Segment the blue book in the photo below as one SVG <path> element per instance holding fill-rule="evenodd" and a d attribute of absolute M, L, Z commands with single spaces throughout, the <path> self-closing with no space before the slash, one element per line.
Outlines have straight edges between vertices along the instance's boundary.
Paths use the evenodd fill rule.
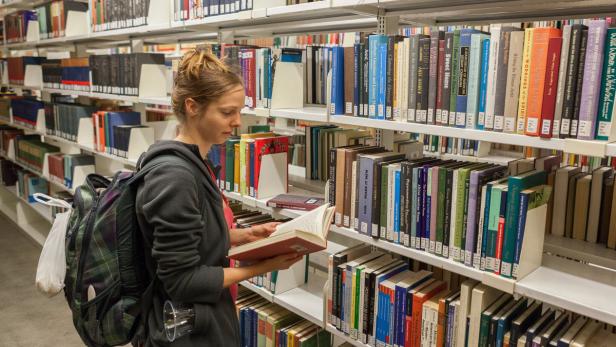
<path fill-rule="evenodd" d="M 507 312 L 500 316 L 498 320 L 496 335 L 496 346 L 503 346 L 504 342 L 504 337 L 507 332 L 511 330 L 511 322 L 524 312 L 527 307 L 527 299 L 522 299 L 517 303 Z"/>
<path fill-rule="evenodd" d="M 405 332 L 405 317 L 407 312 L 412 312 L 407 309 L 407 293 L 418 287 L 432 277 L 432 273 L 425 271 L 419 271 L 417 276 L 407 283 L 402 282 L 401 286 L 399 285 L 401 282 L 398 282 L 395 287 L 395 300 L 396 304 L 395 317 L 395 323 L 394 327 L 395 331 L 394 336 L 394 343 L 400 346 L 404 346 Z"/>
<path fill-rule="evenodd" d="M 113 129 L 115 126 L 122 125 L 137 125 L 141 124 L 141 114 L 138 112 L 107 112 L 105 115 L 105 122 L 104 120 L 105 128 L 105 146 L 106 152 L 111 154 L 113 148 L 115 148 L 114 134 Z"/>
<path fill-rule="evenodd" d="M 477 119 L 476 128 L 482 130 L 484 129 L 485 121 L 485 117 L 487 94 L 487 86 L 489 65 L 490 45 L 490 38 L 486 36 L 482 41 L 481 66 L 479 92 L 478 111 L 478 115 Z"/>
<path fill-rule="evenodd" d="M 387 93 L 387 65 L 388 43 L 388 37 L 384 35 L 379 35 L 378 49 L 377 56 L 377 76 L 378 80 L 377 85 L 377 112 L 376 119 L 386 119 Z"/>
<path fill-rule="evenodd" d="M 424 165 L 421 171 L 422 182 L 421 180 L 421 207 L 420 222 L 421 228 L 419 238 L 420 236 L 421 244 L 420 249 L 424 250 L 430 247 L 427 247 L 427 239 L 429 239 L 430 227 L 429 215 L 430 213 L 430 199 L 427 194 L 428 190 L 428 175 L 429 165 Z"/>
<path fill-rule="evenodd" d="M 467 103 L 469 80 L 468 81 L 469 73 L 469 64 L 471 52 L 470 53 L 471 39 L 471 34 L 476 33 L 480 31 L 473 29 L 460 29 L 460 35 L 458 59 L 458 73 L 457 86 L 453 86 L 457 88 L 456 105 L 456 111 L 455 126 L 463 128 L 466 127 L 466 117 Z"/>
<path fill-rule="evenodd" d="M 418 167 L 420 168 L 413 169 L 413 179 L 416 180 L 415 193 L 416 199 L 414 199 L 415 203 L 415 234 L 415 248 L 420 249 L 422 230 L 422 206 L 424 202 L 423 196 L 422 184 L 423 186 L 423 167 Z"/>
<path fill-rule="evenodd" d="M 445 342 L 445 346 L 448 347 L 453 346 L 457 337 L 453 336 L 454 330 L 456 307 L 455 302 L 453 302 L 449 304 L 449 308 L 447 316 L 447 337 Z"/>
<path fill-rule="evenodd" d="M 345 111 L 344 98 L 344 48 L 340 46 L 331 47 L 332 51 L 332 63 L 331 96 L 331 105 L 330 114 L 335 115 L 344 115 Z"/>
<path fill-rule="evenodd" d="M 368 68 L 369 66 L 368 74 L 369 78 L 368 93 L 368 114 L 369 118 L 376 118 L 377 114 L 376 110 L 377 106 L 378 82 L 377 60 L 379 44 L 379 35 L 371 35 L 368 40 L 369 46 L 369 61 Z"/>
<path fill-rule="evenodd" d="M 395 237 L 394 239 L 395 243 L 400 244 L 400 186 L 400 168 L 395 170 L 394 185 L 394 233 Z"/>

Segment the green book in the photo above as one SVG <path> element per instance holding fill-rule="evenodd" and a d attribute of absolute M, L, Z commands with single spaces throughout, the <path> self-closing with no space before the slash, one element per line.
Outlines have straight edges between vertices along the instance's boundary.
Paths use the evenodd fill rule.
<path fill-rule="evenodd" d="M 508 187 L 504 184 L 495 184 L 491 186 L 490 195 L 490 201 L 489 214 L 487 218 L 488 228 L 486 250 L 486 270 L 494 270 L 494 261 L 496 253 L 496 248 L 498 228 L 500 214 L 502 191 Z"/>
<path fill-rule="evenodd" d="M 235 155 L 234 145 L 239 142 L 239 138 L 228 139 L 225 145 L 225 190 L 229 191 L 233 191 L 234 185 L 234 177 Z"/>
<path fill-rule="evenodd" d="M 436 254 L 442 254 L 442 246 L 444 238 L 444 229 L 446 202 L 446 184 L 447 170 L 443 169 L 438 171 L 438 180 L 437 203 L 437 212 L 436 235 Z"/>
<path fill-rule="evenodd" d="M 379 231 L 380 238 L 387 239 L 387 225 L 388 199 L 388 181 L 389 171 L 387 165 L 379 165 L 381 169 L 380 182 L 380 202 L 379 227 L 380 233 Z"/>
<path fill-rule="evenodd" d="M 547 172 L 540 170 L 535 170 L 517 176 L 509 177 L 508 184 L 508 195 L 505 222 L 505 229 L 503 243 L 502 256 L 501 275 L 508 277 L 512 277 L 512 269 L 515 255 L 516 239 L 519 221 L 518 217 L 520 201 L 520 192 L 525 189 L 544 184 L 547 182 Z"/>
<path fill-rule="evenodd" d="M 46 13 L 46 6 L 44 5 L 36 9 L 39 28 L 40 39 L 46 39 L 48 38 L 47 34 Z"/>
<path fill-rule="evenodd" d="M 511 301 L 511 296 L 507 294 L 504 294 L 489 306 L 486 310 L 482 312 L 480 320 L 479 343 L 479 347 L 487 347 L 490 335 L 490 326 L 491 320 L 495 313 L 497 312 L 508 303 Z"/>
<path fill-rule="evenodd" d="M 614 105 L 614 99 L 616 92 L 616 28 L 608 28 L 605 43 L 604 56 L 604 63 L 602 75 L 600 96 L 598 108 L 597 124 L 595 138 L 598 140 L 608 140 L 611 132 L 612 120 Z"/>
<path fill-rule="evenodd" d="M 453 244 L 454 246 L 454 260 L 459 261 L 461 260 L 462 230 L 462 227 L 464 219 L 464 207 L 465 193 L 464 186 L 465 178 L 468 174 L 468 170 L 460 169 L 457 172 L 457 178 L 456 183 L 453 189 L 456 189 L 456 200 L 455 202 L 456 206 L 455 225 L 454 223 L 455 229 Z"/>
<path fill-rule="evenodd" d="M 459 74 L 460 34 L 460 30 L 454 30 L 453 45 L 452 53 L 451 74 L 451 84 L 449 112 L 449 125 L 454 127 L 455 123 L 456 107 L 458 89 L 457 88 L 458 84 Z"/>
<path fill-rule="evenodd" d="M 248 133 L 252 134 L 257 133 L 270 132 L 270 125 L 264 124 L 266 125 L 252 125 L 248 126 Z"/>

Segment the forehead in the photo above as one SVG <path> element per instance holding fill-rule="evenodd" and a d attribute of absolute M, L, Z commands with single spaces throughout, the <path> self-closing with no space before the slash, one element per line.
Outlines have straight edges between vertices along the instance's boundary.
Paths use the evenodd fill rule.
<path fill-rule="evenodd" d="M 226 93 L 221 96 L 216 102 L 219 106 L 223 106 L 227 105 L 230 106 L 234 106 L 238 103 L 241 103 L 243 107 L 244 99 L 244 89 L 241 85 L 232 89 Z"/>

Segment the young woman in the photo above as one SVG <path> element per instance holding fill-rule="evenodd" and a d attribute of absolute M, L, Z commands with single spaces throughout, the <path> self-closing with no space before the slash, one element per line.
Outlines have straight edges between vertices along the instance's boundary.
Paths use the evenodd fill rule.
<path fill-rule="evenodd" d="M 218 187 L 212 169 L 205 158 L 212 145 L 223 143 L 240 124 L 240 111 L 244 105 L 244 88 L 241 78 L 209 52 L 202 50 L 194 50 L 183 57 L 175 78 L 172 98 L 173 108 L 181 126 L 180 134 L 173 141 L 161 141 L 152 146 L 143 158 L 142 165 L 160 164 L 146 175 L 137 193 L 137 210 L 140 227 L 145 231 L 146 249 L 151 249 L 151 253 L 146 255 L 146 264 L 150 276 L 155 279 L 153 298 L 146 322 L 147 330 L 146 346 L 240 346 L 239 326 L 231 288 L 239 282 L 260 274 L 279 269 L 286 269 L 303 257 L 293 254 L 275 257 L 249 266 L 238 268 L 229 267 L 228 251 L 231 246 L 266 237 L 274 230 L 276 224 L 271 223 L 246 229 L 231 229 L 232 213 Z M 175 303 L 194 304 L 195 319 L 193 332 L 169 344 L 165 336 L 162 318 L 163 304 L 168 299 Z"/>

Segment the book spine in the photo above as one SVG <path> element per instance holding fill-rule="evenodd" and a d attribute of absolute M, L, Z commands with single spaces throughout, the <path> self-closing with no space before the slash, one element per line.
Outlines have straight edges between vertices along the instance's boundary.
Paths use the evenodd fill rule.
<path fill-rule="evenodd" d="M 393 36 L 387 36 L 386 50 L 385 75 L 385 83 L 380 86 L 384 88 L 384 92 L 385 98 L 383 103 L 384 111 L 384 119 L 391 120 L 393 119 L 393 111 L 394 89 L 394 61 L 394 57 L 395 51 L 394 46 L 395 44 Z"/>
<path fill-rule="evenodd" d="M 458 82 L 460 72 L 459 68 L 460 50 L 460 31 L 455 29 L 453 39 L 452 53 L 451 86 L 450 93 L 449 114 L 449 118 L 448 122 L 449 126 L 454 126 L 455 124 L 457 105 Z"/>
<path fill-rule="evenodd" d="M 520 200 L 518 216 L 518 221 L 516 237 L 515 249 L 513 265 L 512 272 L 512 278 L 517 278 L 518 274 L 522 246 L 523 244 L 524 235 L 526 220 L 527 213 L 529 205 L 529 194 L 520 191 Z"/>
<path fill-rule="evenodd" d="M 371 81 L 372 76 L 371 72 L 371 56 L 370 51 L 372 46 L 369 41 L 368 44 L 365 44 L 362 56 L 362 85 L 361 92 L 362 104 L 362 108 L 360 114 L 363 117 L 369 117 L 369 111 L 370 99 L 369 94 L 371 90 Z"/>
<path fill-rule="evenodd" d="M 329 202 L 330 206 L 335 206 L 340 204 L 336 199 L 336 184 L 337 162 L 337 148 L 330 148 L 328 157 L 329 161 L 328 165 L 329 183 L 329 194 L 328 192 Z M 340 212 L 337 212 L 334 219 L 336 224 L 339 225 L 342 218 Z M 339 205 L 337 209 L 341 207 Z"/>
<path fill-rule="evenodd" d="M 362 44 L 354 44 L 354 55 L 353 60 L 354 64 L 353 69 L 354 76 L 353 81 L 353 103 L 352 116 L 359 116 L 360 104 L 360 89 L 362 74 L 361 58 L 362 54 Z"/>
<path fill-rule="evenodd" d="M 418 75 L 419 39 L 420 39 L 419 35 L 412 35 L 410 42 L 410 57 L 409 72 L 408 97 L 409 102 L 407 116 L 407 122 L 416 122 L 417 120 L 416 114 L 417 92 Z"/>
<path fill-rule="evenodd" d="M 563 27 L 563 40 L 561 48 L 561 53 L 560 57 L 558 81 L 557 89 L 555 110 L 552 133 L 553 137 L 560 137 L 560 130 L 563 111 L 565 91 L 567 76 L 567 71 L 569 59 L 569 51 L 571 40 L 571 25 L 567 24 Z"/>
<path fill-rule="evenodd" d="M 530 28 L 525 29 L 524 47 L 522 61 L 521 79 L 520 88 L 518 108 L 516 132 L 519 134 L 523 134 L 525 130 L 527 112 L 528 98 L 528 91 L 530 79 L 531 58 L 533 46 L 533 37 L 534 29 Z"/>
<path fill-rule="evenodd" d="M 496 243 L 494 253 L 494 263 L 493 272 L 496 274 L 501 274 L 501 262 L 503 258 L 504 244 L 506 236 L 505 226 L 506 218 L 506 214 L 508 198 L 508 191 L 504 189 L 501 192 L 500 212 L 498 214 L 498 224 L 496 238 Z M 512 195 L 515 194 L 512 190 Z"/>
<path fill-rule="evenodd" d="M 541 114 L 545 83 L 547 60 L 547 56 L 550 34 L 547 28 L 536 28 L 534 31 L 532 47 L 531 60 L 530 76 L 528 88 L 527 109 L 525 134 L 531 136 L 538 136 L 540 133 Z"/>
<path fill-rule="evenodd" d="M 501 27 L 493 27 L 491 31 L 490 52 L 488 78 L 487 85 L 486 108 L 486 113 L 484 125 L 485 130 L 494 130 L 494 106 L 495 102 L 496 88 L 498 65 L 498 54 L 500 42 L 500 37 Z"/>
<path fill-rule="evenodd" d="M 571 121 L 571 128 L 569 134 L 569 138 L 577 138 L 578 130 L 580 109 L 581 103 L 582 93 L 584 78 L 584 68 L 585 64 L 588 34 L 588 29 L 583 29 L 581 36 L 579 56 L 579 65 L 577 71 L 576 85 L 575 94 L 575 102 L 573 107 L 573 111 Z"/>
<path fill-rule="evenodd" d="M 470 51 L 471 41 L 471 34 L 467 32 L 460 34 L 460 41 L 458 65 L 458 78 L 456 102 L 456 109 L 455 126 L 463 128 L 466 126 L 466 113 L 467 105 L 469 70 Z"/>
<path fill-rule="evenodd" d="M 487 38 L 482 39 L 481 46 L 482 51 L 481 56 L 481 71 L 479 91 L 477 119 L 476 124 L 477 129 L 483 130 L 485 125 L 485 115 L 487 94 L 488 80 L 490 59 L 490 37 L 485 37 Z"/>
<path fill-rule="evenodd" d="M 568 53 L 568 61 L 565 74 L 565 84 L 563 98 L 563 108 L 561 118 L 561 128 L 559 134 L 560 138 L 568 138 L 571 130 L 571 121 L 573 117 L 573 112 L 575 101 L 575 90 L 577 83 L 577 72 L 579 64 L 579 53 L 583 28 L 581 25 L 575 25 L 571 27 L 570 47 Z"/>
<path fill-rule="evenodd" d="M 612 117 L 616 87 L 616 28 L 609 28 L 606 35 L 605 52 L 603 68 L 600 98 L 598 106 L 597 126 L 596 137 L 597 140 L 609 140 L 611 133 L 612 121 Z"/>
<path fill-rule="evenodd" d="M 438 57 L 437 80 L 436 92 L 435 111 L 435 123 L 440 126 L 443 122 L 442 120 L 443 102 L 444 74 L 445 64 L 445 40 L 440 38 L 438 48 Z"/>
<path fill-rule="evenodd" d="M 376 118 L 377 114 L 376 110 L 377 104 L 378 82 L 378 70 L 377 72 L 378 62 L 377 58 L 379 51 L 379 45 L 378 36 L 372 34 L 369 38 L 369 79 L 368 102 L 368 114 L 369 118 Z"/>
<path fill-rule="evenodd" d="M 467 200 L 468 201 L 466 230 L 467 230 L 464 248 L 465 252 L 464 262 L 466 266 L 472 266 L 473 257 L 472 257 L 476 239 L 476 235 L 477 217 L 476 213 L 478 182 L 478 173 L 474 171 L 470 173 L 469 186 L 469 192 Z"/>
<path fill-rule="evenodd" d="M 342 65 L 344 62 L 344 58 L 340 59 L 340 57 L 343 53 L 340 51 L 343 47 L 332 47 L 333 60 L 331 72 L 331 92 L 330 115 L 344 115 L 343 97 L 340 99 L 340 91 L 344 92 L 343 91 L 343 82 L 339 78 L 339 71 L 342 70 Z M 342 92 L 342 97 L 344 94 Z"/>
<path fill-rule="evenodd" d="M 430 38 L 421 38 L 419 44 L 417 80 L 417 88 L 416 121 L 419 123 L 427 123 L 428 102 L 429 90 L 430 48 Z"/>
<path fill-rule="evenodd" d="M 410 216 L 409 235 L 411 248 L 417 248 L 417 239 L 416 237 L 417 233 L 418 201 L 419 197 L 418 190 L 419 192 L 418 171 L 417 167 L 411 170 L 411 191 L 409 195 L 411 200 L 411 208 L 409 212 Z"/>
<path fill-rule="evenodd" d="M 509 48 L 509 57 L 507 69 L 507 77 L 504 106 L 504 125 L 503 132 L 510 133 L 515 133 L 517 124 L 516 125 L 521 77 L 522 59 L 525 33 L 521 31 L 515 31 L 511 33 Z"/>
<path fill-rule="evenodd" d="M 477 127 L 477 111 L 479 96 L 479 90 L 481 70 L 481 56 L 482 50 L 481 43 L 483 36 L 480 34 L 472 34 L 471 37 L 470 52 L 469 65 L 468 92 L 466 110 L 466 119 L 465 123 L 466 128 L 473 129 Z"/>
<path fill-rule="evenodd" d="M 400 200 L 401 196 L 400 191 L 400 170 L 395 170 L 394 175 L 394 217 L 393 215 L 394 221 L 394 242 L 397 244 L 403 243 L 403 240 L 401 243 L 400 230 Z"/>
<path fill-rule="evenodd" d="M 428 89 L 427 120 L 427 124 L 435 124 L 436 122 L 435 116 L 437 93 L 438 66 L 439 46 L 439 31 L 433 31 L 431 35 L 430 41 L 429 56 L 429 70 L 428 74 L 429 78 Z"/>
<path fill-rule="evenodd" d="M 562 38 L 556 37 L 549 40 L 546 72 L 541 118 L 540 137 L 551 138 L 553 126 L 552 124 L 554 117 L 558 79 L 559 66 L 560 62 L 560 54 L 562 42 Z"/>
<path fill-rule="evenodd" d="M 599 98 L 599 90 L 601 83 L 601 76 L 603 64 L 604 52 L 604 47 L 607 29 L 607 24 L 605 20 L 592 20 L 589 26 L 588 33 L 588 39 L 584 69 L 584 76 L 582 88 L 582 98 L 580 108 L 577 139 L 591 140 L 595 138 L 597 110 Z"/>
<path fill-rule="evenodd" d="M 377 56 L 377 82 L 376 115 L 375 119 L 386 119 L 387 92 L 387 80 L 388 46 L 388 37 L 384 35 L 379 35 Z"/>
<path fill-rule="evenodd" d="M 453 174 L 451 170 L 447 169 L 446 175 L 445 196 L 445 207 L 444 211 L 443 232 L 443 245 L 442 256 L 449 259 L 450 253 L 450 237 L 452 204 L 453 182 Z"/>
<path fill-rule="evenodd" d="M 441 121 L 442 125 L 449 125 L 449 112 L 451 89 L 451 78 L 453 47 L 454 32 L 449 32 L 445 34 L 445 47 L 444 56 L 443 79 L 442 95 L 441 116 Z"/>
<path fill-rule="evenodd" d="M 497 61 L 495 87 L 496 88 L 494 98 L 494 131 L 504 131 L 504 113 L 506 94 L 507 74 L 508 70 L 510 46 L 510 41 L 512 30 L 512 28 L 505 28 L 501 30 L 500 39 L 497 56 Z"/>

